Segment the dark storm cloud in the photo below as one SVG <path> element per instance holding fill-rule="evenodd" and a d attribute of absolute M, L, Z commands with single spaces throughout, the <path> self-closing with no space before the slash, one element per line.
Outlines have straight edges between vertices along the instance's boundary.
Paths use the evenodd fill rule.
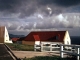
<path fill-rule="evenodd" d="M 38 5 L 37 6 L 43 5 L 54 4 L 65 6 L 69 6 L 79 4 L 80 2 L 80 0 L 33 0 L 34 1 L 30 0 L 32 1 L 28 0 L 0 0 L 0 10 L 5 10 L 14 9 L 16 6 L 19 7 L 22 2 L 26 2 L 27 5 L 29 1 L 30 2 L 33 1 L 31 2 L 36 2 L 37 1 Z M 17 6 L 18 4 L 19 6 Z M 34 7 L 33 5 L 32 7 Z"/>
<path fill-rule="evenodd" d="M 67 6 L 65 7 L 70 6 L 80 4 L 80 0 L 39 0 L 39 3 L 43 5 L 54 4 L 63 6 Z"/>
<path fill-rule="evenodd" d="M 33 4 L 30 0 L 0 0 L 0 12 L 3 12 L 4 16 L 6 14 L 19 13 L 20 13 L 20 17 L 29 16 L 35 12 L 36 11 L 35 2 L 33 0 Z"/>
<path fill-rule="evenodd" d="M 0 0 L 0 11 L 9 10 L 15 9 L 13 8 L 17 6 L 18 3 L 19 5 L 19 0 Z"/>
<path fill-rule="evenodd" d="M 46 9 L 47 5 L 48 6 L 52 9 L 52 14 L 57 14 L 62 13 L 65 8 L 68 7 L 69 7 L 80 4 L 80 0 L 0 0 L 0 12 L 3 12 L 4 16 L 6 14 L 19 13 L 20 14 L 19 17 L 23 18 L 31 15 L 37 12 L 41 12 L 45 14 L 45 15 L 49 15 L 49 10 Z"/>
<path fill-rule="evenodd" d="M 80 0 L 54 0 L 56 4 L 67 7 L 70 6 L 72 6 L 80 4 Z"/>

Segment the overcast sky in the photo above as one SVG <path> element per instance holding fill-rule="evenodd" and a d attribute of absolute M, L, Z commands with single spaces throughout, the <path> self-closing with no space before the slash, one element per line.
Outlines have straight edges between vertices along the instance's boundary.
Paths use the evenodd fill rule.
<path fill-rule="evenodd" d="M 9 32 L 9 33 L 19 35 L 19 34 L 22 35 L 26 35 L 31 31 L 55 31 L 62 30 L 60 31 L 68 30 L 70 34 L 70 36 L 80 36 L 80 0 L 0 0 L 0 26 L 6 26 Z"/>

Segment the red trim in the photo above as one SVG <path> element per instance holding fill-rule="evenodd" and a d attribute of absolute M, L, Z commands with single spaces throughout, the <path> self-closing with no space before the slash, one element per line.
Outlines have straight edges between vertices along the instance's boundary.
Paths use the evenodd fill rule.
<path fill-rule="evenodd" d="M 36 41 L 40 41 L 39 35 L 33 35 L 33 36 Z"/>

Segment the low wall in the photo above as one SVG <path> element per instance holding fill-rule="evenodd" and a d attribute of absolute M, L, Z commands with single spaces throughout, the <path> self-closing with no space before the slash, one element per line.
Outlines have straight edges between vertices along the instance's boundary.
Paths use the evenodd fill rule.
<path fill-rule="evenodd" d="M 35 44 L 35 41 L 22 41 L 22 44 L 33 45 Z"/>

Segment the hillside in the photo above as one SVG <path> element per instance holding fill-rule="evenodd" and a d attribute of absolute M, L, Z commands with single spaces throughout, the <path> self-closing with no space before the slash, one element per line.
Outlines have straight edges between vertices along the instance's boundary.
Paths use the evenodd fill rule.
<path fill-rule="evenodd" d="M 19 35 L 9 34 L 10 39 L 11 38 L 18 37 L 26 37 L 23 35 Z"/>

